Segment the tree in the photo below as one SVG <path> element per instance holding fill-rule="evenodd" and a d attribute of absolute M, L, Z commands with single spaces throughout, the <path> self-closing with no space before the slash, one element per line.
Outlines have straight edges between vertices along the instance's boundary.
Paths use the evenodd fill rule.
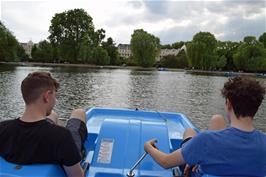
<path fill-rule="evenodd" d="M 159 52 L 160 42 L 159 38 L 158 38 L 153 35 L 148 33 L 142 29 L 136 29 L 138 30 L 134 30 L 134 32 L 131 36 L 131 49 L 133 56 L 136 60 L 138 64 L 144 67 L 148 67 L 153 65 L 155 61 L 155 57 L 157 56 Z"/>
<path fill-rule="evenodd" d="M 53 50 L 52 45 L 47 41 L 46 40 L 39 42 L 37 45 L 35 44 L 32 49 L 31 56 L 32 54 L 33 61 L 38 62 L 54 62 L 53 54 Z"/>
<path fill-rule="evenodd" d="M 161 45 L 160 48 L 163 49 L 172 49 L 172 46 L 169 44 L 164 44 L 166 45 Z"/>
<path fill-rule="evenodd" d="M 100 65 L 106 65 L 110 64 L 110 57 L 108 56 L 108 52 L 104 49 L 103 48 L 98 46 L 99 47 L 94 48 L 92 55 L 93 60 L 93 64 Z"/>
<path fill-rule="evenodd" d="M 220 57 L 219 58 L 217 62 L 216 67 L 221 69 L 225 67 L 227 63 L 227 59 L 224 55 Z"/>
<path fill-rule="evenodd" d="M 82 50 L 91 50 L 100 43 L 100 42 L 104 37 L 104 30 L 99 30 L 95 32 L 92 20 L 92 17 L 87 14 L 83 9 L 76 9 L 72 10 L 66 11 L 62 13 L 55 14 L 51 21 L 51 25 L 49 29 L 50 34 L 49 38 L 54 47 L 58 49 L 59 56 L 64 60 L 73 63 L 79 62 L 83 58 L 80 56 L 86 56 Z"/>
<path fill-rule="evenodd" d="M 263 43 L 265 49 L 266 47 L 266 32 L 265 32 L 259 37 L 259 41 L 262 43 Z"/>
<path fill-rule="evenodd" d="M 184 51 L 181 51 L 177 56 L 173 55 L 170 55 L 164 56 L 160 62 L 160 66 L 162 67 L 173 68 L 186 68 L 188 66 L 187 59 L 186 55 Z"/>
<path fill-rule="evenodd" d="M 112 38 L 110 38 L 112 37 L 108 38 L 106 42 L 102 42 L 102 48 L 106 50 L 108 54 L 108 55 L 110 58 L 110 63 L 111 65 L 115 65 L 120 64 L 119 54 L 118 51 L 117 47 L 116 47 L 114 42 Z"/>
<path fill-rule="evenodd" d="M 262 43 L 258 42 L 255 37 L 251 36 L 248 36 L 244 38 L 244 42 L 238 47 L 238 51 L 235 53 L 233 57 L 234 63 L 238 70 L 249 71 L 266 71 L 266 53 L 265 48 L 264 48 Z"/>
<path fill-rule="evenodd" d="M 165 56 L 161 59 L 160 64 L 161 67 L 174 68 L 178 68 L 178 64 L 177 57 L 174 55 L 169 55 Z"/>
<path fill-rule="evenodd" d="M 248 44 L 251 45 L 253 45 L 257 43 L 256 37 L 254 36 L 247 36 L 245 37 L 244 37 L 243 41 Z"/>
<path fill-rule="evenodd" d="M 22 61 L 28 61 L 29 59 L 29 57 L 26 53 L 24 49 L 21 45 L 18 45 L 17 50 L 17 55 L 19 60 Z"/>
<path fill-rule="evenodd" d="M 100 45 L 102 41 L 105 37 L 105 30 L 104 29 L 100 29 L 96 31 L 93 36 L 93 43 L 94 47 L 96 47 Z"/>
<path fill-rule="evenodd" d="M 18 49 L 19 45 L 18 41 L 17 40 L 9 30 L 3 25 L 1 21 L 0 22 L 0 61 L 15 61 L 18 59 L 17 54 Z"/>
<path fill-rule="evenodd" d="M 182 47 L 185 43 L 186 42 L 181 41 L 180 42 L 176 42 L 172 44 L 172 48 L 178 49 Z"/>
<path fill-rule="evenodd" d="M 221 68 L 221 61 L 221 57 L 226 58 L 226 65 L 223 67 L 222 68 L 228 70 L 235 70 L 236 67 L 235 66 L 233 60 L 233 56 L 237 51 L 237 50 L 240 45 L 241 44 L 237 42 L 225 41 L 218 41 L 217 45 L 216 52 L 219 58 L 219 60 L 217 66 L 219 68 Z"/>
<path fill-rule="evenodd" d="M 184 50 L 183 50 L 181 51 L 180 51 L 176 57 L 177 57 L 177 60 L 178 66 L 176 67 L 181 68 L 187 68 L 188 66 L 188 61 L 187 56 Z"/>
<path fill-rule="evenodd" d="M 210 69 L 215 67 L 216 66 L 217 58 L 218 58 L 215 52 L 216 47 L 217 43 L 217 40 L 216 40 L 214 35 L 208 32 L 200 32 L 195 35 L 194 36 L 192 42 L 188 43 L 188 58 L 189 62 L 188 62 L 190 67 L 201 69 Z"/>

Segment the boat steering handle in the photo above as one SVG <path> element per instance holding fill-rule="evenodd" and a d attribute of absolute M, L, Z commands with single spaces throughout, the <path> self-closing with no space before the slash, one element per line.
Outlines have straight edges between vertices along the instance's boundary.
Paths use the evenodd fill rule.
<path fill-rule="evenodd" d="M 135 175 L 134 171 L 133 173 L 134 170 L 145 157 L 148 153 L 146 152 L 144 152 L 137 162 L 136 162 L 127 174 L 128 177 L 134 177 Z M 154 141 L 157 143 L 157 140 Z M 154 147 L 156 147 L 155 144 Z"/>

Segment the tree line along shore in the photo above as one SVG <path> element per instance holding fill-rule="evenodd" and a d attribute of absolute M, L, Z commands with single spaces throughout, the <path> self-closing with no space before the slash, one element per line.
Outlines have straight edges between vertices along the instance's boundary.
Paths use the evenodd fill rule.
<path fill-rule="evenodd" d="M 51 63 L 31 62 L 0 62 L 0 67 L 3 66 L 31 66 L 52 67 L 74 67 L 79 68 L 100 69 L 126 69 L 142 71 L 161 71 L 184 72 L 188 74 L 198 75 L 219 76 L 224 76 L 229 77 L 241 75 L 252 77 L 257 77 L 266 78 L 266 74 L 260 73 L 244 72 L 224 71 L 213 71 L 193 69 L 186 68 L 188 69 L 172 68 L 162 68 L 150 67 L 132 66 L 128 66 L 122 65 L 124 66 L 112 65 L 104 65 L 84 64 L 79 64 L 59 63 Z"/>
<path fill-rule="evenodd" d="M 49 31 L 50 35 L 45 39 L 34 45 L 29 56 L 12 33 L 4 25 L 0 20 L 0 62 L 21 62 L 44 63 L 72 64 L 89 65 L 111 67 L 120 66 L 139 67 L 158 67 L 199 70 L 208 71 L 228 71 L 262 73 L 266 73 L 266 31 L 257 38 L 254 36 L 245 36 L 242 41 L 237 42 L 231 41 L 218 41 L 213 34 L 209 32 L 199 32 L 193 36 L 192 41 L 178 41 L 172 44 L 161 45 L 159 38 L 142 29 L 135 29 L 131 36 L 130 44 L 131 56 L 126 59 L 120 56 L 114 40 L 110 37 L 105 39 L 105 29 L 95 29 L 93 22 L 93 18 L 83 9 L 74 9 L 60 13 L 56 13 L 51 20 Z M 159 60 L 156 60 L 159 54 L 161 49 L 179 49 L 184 47 L 186 48 L 176 55 L 168 55 Z"/>

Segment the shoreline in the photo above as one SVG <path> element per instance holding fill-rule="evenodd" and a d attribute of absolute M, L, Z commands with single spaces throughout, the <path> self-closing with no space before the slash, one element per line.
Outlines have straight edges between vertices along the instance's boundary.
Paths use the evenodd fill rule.
<path fill-rule="evenodd" d="M 243 72 L 226 71 L 215 71 L 199 70 L 186 70 L 186 73 L 191 74 L 197 75 L 201 75 L 218 76 L 223 76 L 227 77 L 240 76 L 240 75 L 242 76 L 259 77 L 266 77 L 266 75 L 261 73 L 257 73 Z"/>
<path fill-rule="evenodd" d="M 86 68 L 103 69 L 125 69 L 140 70 L 155 71 L 159 69 L 155 67 L 150 67 L 132 66 L 126 66 L 108 65 L 103 65 L 85 64 L 74 64 L 66 63 L 68 64 L 62 63 L 47 63 L 29 62 L 0 62 L 0 66 L 1 64 L 4 65 L 21 66 L 45 66 L 62 67 L 82 67 Z M 175 71 L 184 72 L 185 70 L 186 69 L 170 68 L 166 68 L 166 71 Z"/>
<path fill-rule="evenodd" d="M 180 72 L 184 72 L 187 74 L 198 75 L 219 76 L 230 77 L 242 75 L 246 76 L 266 78 L 266 74 L 260 73 L 241 72 L 227 71 L 218 71 L 198 70 L 187 69 L 169 68 L 163 68 L 163 70 L 160 70 L 160 68 L 153 67 L 149 67 L 133 66 L 126 66 L 108 65 L 104 65 L 84 64 L 80 64 L 60 63 L 48 63 L 28 62 L 0 62 L 0 65 L 22 66 L 36 66 L 57 67 L 80 67 L 84 68 L 103 69 L 121 69 L 132 70 L 153 71 L 160 71 L 164 72 L 167 71 Z"/>

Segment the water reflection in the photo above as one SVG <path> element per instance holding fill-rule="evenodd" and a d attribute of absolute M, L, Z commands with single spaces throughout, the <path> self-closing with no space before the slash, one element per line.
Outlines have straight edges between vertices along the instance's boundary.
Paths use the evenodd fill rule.
<path fill-rule="evenodd" d="M 221 97 L 220 91 L 223 86 L 223 85 L 226 80 L 226 78 L 220 77 L 198 76 L 188 75 L 187 82 L 187 91 L 185 92 L 187 100 L 186 101 L 188 105 L 194 105 L 189 107 L 188 112 L 186 114 L 190 116 L 195 115 L 193 116 L 197 123 L 199 127 L 206 127 L 211 116 L 211 115 L 216 114 L 222 114 L 224 113 L 224 109 L 223 100 Z"/>
<path fill-rule="evenodd" d="M 151 109 L 155 107 L 157 102 L 157 97 L 158 93 L 157 92 L 158 80 L 158 76 L 157 72 L 143 71 L 138 71 L 134 70 L 130 72 L 130 79 L 129 84 L 128 86 L 130 90 L 128 96 L 129 103 L 129 107 L 133 108 L 144 109 Z"/>
<path fill-rule="evenodd" d="M 181 112 L 191 118 L 196 125 L 203 129 L 205 128 L 210 117 L 214 114 L 221 114 L 225 115 L 224 104 L 224 100 L 221 96 L 220 91 L 224 83 L 228 79 L 225 77 L 203 76 L 186 74 L 183 72 L 168 72 L 131 70 L 113 69 L 114 70 L 106 69 L 76 68 L 68 67 L 16 67 L 5 69 L 0 67 L 0 99 L 1 103 L 0 108 L 0 119 L 7 119 L 19 117 L 23 111 L 24 105 L 20 91 L 20 85 L 23 78 L 29 73 L 35 71 L 49 71 L 60 83 L 60 88 L 58 94 L 58 101 L 55 109 L 59 114 L 61 118 L 67 119 L 72 109 L 77 108 L 87 108 L 95 106 L 103 107 L 126 108 L 135 109 L 135 108 L 160 111 Z M 264 100 L 258 113 L 255 118 L 255 126 L 266 133 L 266 101 Z M 266 86 L 266 79 L 260 79 L 262 83 Z"/>

